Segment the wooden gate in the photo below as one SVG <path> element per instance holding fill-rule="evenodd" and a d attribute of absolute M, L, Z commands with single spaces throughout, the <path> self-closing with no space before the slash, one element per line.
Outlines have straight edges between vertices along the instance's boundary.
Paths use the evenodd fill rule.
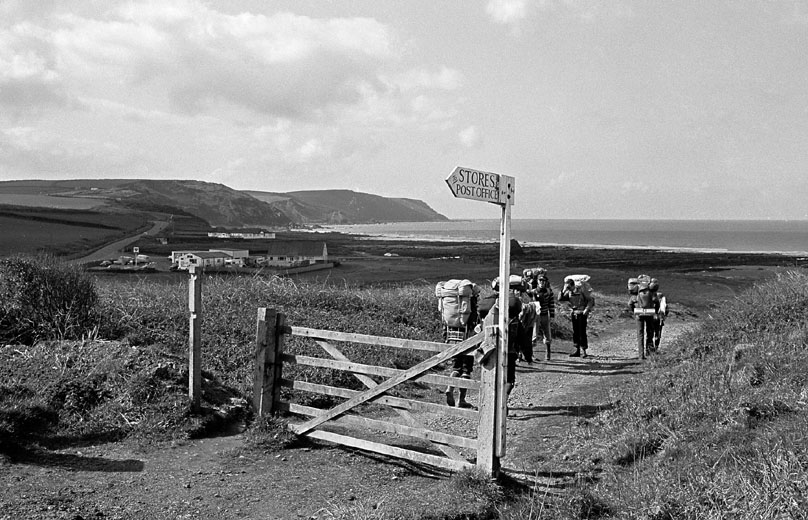
<path fill-rule="evenodd" d="M 472 353 L 483 340 L 483 332 L 458 344 L 451 344 L 356 334 L 287 326 L 284 315 L 274 310 L 262 308 L 258 311 L 256 343 L 256 367 L 254 389 L 254 408 L 259 415 L 277 412 L 288 412 L 309 417 L 305 422 L 289 425 L 296 434 L 455 471 L 475 466 L 491 475 L 498 470 L 499 460 L 495 451 L 495 418 L 496 356 L 488 356 L 482 366 L 480 381 L 435 374 L 431 370 L 455 356 Z M 352 362 L 337 346 L 339 342 L 377 347 L 407 349 L 434 352 L 433 356 L 405 370 Z M 478 409 L 455 408 L 445 404 L 392 396 L 391 390 L 405 382 L 416 382 L 431 385 L 452 386 L 478 392 Z M 367 389 L 363 391 L 283 378 L 283 366 L 292 364 L 351 372 Z M 440 451 L 441 455 L 404 448 L 322 429 L 328 423 L 361 430 L 385 432 L 429 442 Z M 419 412 L 466 418 L 477 427 L 477 438 L 471 438 L 429 429 L 419 422 L 414 414 Z M 284 388 L 348 399 L 328 410 L 281 400 L 280 388 Z M 284 353 L 285 335 L 310 338 L 323 349 L 329 357 L 316 357 Z M 396 411 L 401 422 L 363 417 L 355 410 L 358 406 L 368 402 L 391 407 Z M 455 448 L 476 454 L 473 463 Z M 389 378 L 378 384 L 371 376 Z"/>

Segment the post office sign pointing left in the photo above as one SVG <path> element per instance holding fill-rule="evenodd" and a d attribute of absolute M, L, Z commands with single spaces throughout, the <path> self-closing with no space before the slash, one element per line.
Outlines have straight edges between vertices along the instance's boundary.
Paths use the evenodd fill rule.
<path fill-rule="evenodd" d="M 498 204 L 513 204 L 515 179 L 511 177 L 494 173 L 476 170 L 470 168 L 458 167 L 446 178 L 447 184 L 455 197 L 476 200 Z"/>

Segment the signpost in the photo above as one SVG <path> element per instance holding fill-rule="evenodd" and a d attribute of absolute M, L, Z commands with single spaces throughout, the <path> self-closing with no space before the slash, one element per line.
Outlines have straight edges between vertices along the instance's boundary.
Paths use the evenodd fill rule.
<path fill-rule="evenodd" d="M 498 470 L 499 463 L 498 459 L 506 454 L 506 429 L 507 407 L 506 379 L 508 356 L 508 311 L 510 267 L 510 233 L 511 207 L 514 203 L 515 181 L 513 177 L 461 167 L 457 167 L 445 180 L 455 197 L 498 204 L 501 208 L 499 273 L 499 293 L 498 304 L 499 310 L 498 335 L 499 339 L 496 372 L 496 402 L 493 407 L 494 417 L 493 454 L 497 459 L 494 463 L 494 471 Z"/>
<path fill-rule="evenodd" d="M 512 205 L 514 201 L 514 178 L 498 174 L 460 167 L 456 167 L 446 180 L 449 187 L 455 197 L 481 201 L 504 205 Z"/>

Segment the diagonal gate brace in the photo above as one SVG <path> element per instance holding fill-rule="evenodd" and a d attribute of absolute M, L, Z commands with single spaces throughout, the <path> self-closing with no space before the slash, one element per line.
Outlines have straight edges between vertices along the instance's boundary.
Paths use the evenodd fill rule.
<path fill-rule="evenodd" d="M 483 332 L 454 345 L 437 355 L 424 361 L 375 387 L 355 396 L 339 405 L 312 419 L 299 425 L 289 425 L 290 430 L 299 435 L 303 435 L 321 424 L 342 414 L 354 407 L 370 400 L 382 394 L 391 388 L 406 381 L 416 378 L 428 370 L 459 354 L 465 353 L 473 348 L 483 340 Z"/>

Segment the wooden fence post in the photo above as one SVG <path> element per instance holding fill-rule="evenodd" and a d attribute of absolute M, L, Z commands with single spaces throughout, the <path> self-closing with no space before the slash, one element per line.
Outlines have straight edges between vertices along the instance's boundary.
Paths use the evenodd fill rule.
<path fill-rule="evenodd" d="M 202 294 L 202 281 L 200 275 L 196 271 L 196 266 L 190 266 L 189 295 L 190 326 L 189 335 L 189 397 L 191 401 L 192 410 L 198 411 L 201 404 L 201 332 L 202 310 L 201 298 Z"/>
<path fill-rule="evenodd" d="M 257 317 L 254 383 L 253 394 L 253 407 L 257 415 L 261 416 L 273 413 L 280 396 L 279 392 L 280 388 L 279 383 L 282 373 L 281 355 L 283 351 L 283 340 L 285 329 L 285 315 L 278 313 L 275 309 L 259 308 Z"/>
<path fill-rule="evenodd" d="M 481 373 L 478 403 L 479 407 L 479 422 L 477 435 L 478 449 L 477 447 L 476 467 L 487 475 L 496 476 L 499 470 L 499 459 L 496 448 L 497 440 L 496 431 L 497 417 L 497 378 L 498 354 L 497 349 L 484 359 L 481 365 Z"/>

